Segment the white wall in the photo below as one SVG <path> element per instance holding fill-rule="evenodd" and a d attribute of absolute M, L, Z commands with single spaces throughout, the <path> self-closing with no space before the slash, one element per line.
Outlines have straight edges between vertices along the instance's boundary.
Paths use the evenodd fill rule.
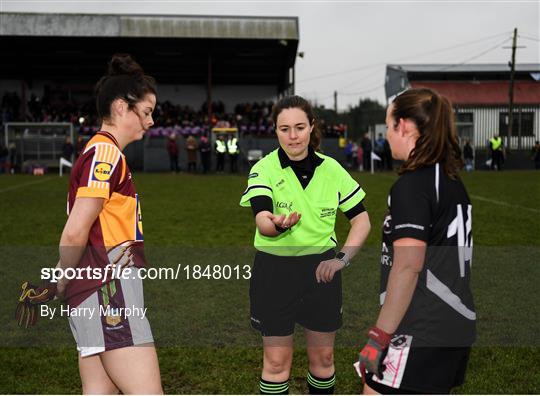
<path fill-rule="evenodd" d="M 499 117 L 500 113 L 508 113 L 508 107 L 461 107 L 457 110 L 464 113 L 469 112 L 473 113 L 474 131 L 474 144 L 476 147 L 483 148 L 487 147 L 488 140 L 499 133 Z M 530 137 L 522 137 L 522 144 L 524 148 L 532 147 L 534 140 L 540 140 L 540 106 L 521 106 L 523 112 L 531 112 L 535 113 L 534 118 L 533 130 L 534 136 Z M 510 143 L 510 148 L 516 149 L 518 145 L 518 136 L 512 136 Z"/>

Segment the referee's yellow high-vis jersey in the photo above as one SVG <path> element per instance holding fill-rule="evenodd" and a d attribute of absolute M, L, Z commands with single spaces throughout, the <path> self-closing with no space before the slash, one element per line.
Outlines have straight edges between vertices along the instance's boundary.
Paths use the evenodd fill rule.
<path fill-rule="evenodd" d="M 240 206 L 250 207 L 250 199 L 257 196 L 267 196 L 273 200 L 273 214 L 288 214 L 295 211 L 301 214 L 300 222 L 289 230 L 275 237 L 268 237 L 261 234 L 257 228 L 254 240 L 254 245 L 257 250 L 280 256 L 299 256 L 322 253 L 336 246 L 338 242 L 334 231 L 337 209 L 345 212 L 359 204 L 364 198 L 366 194 L 362 188 L 338 162 L 332 158 L 319 153 L 315 153 L 316 165 L 315 171 L 311 180 L 304 190 L 291 166 L 281 158 L 278 149 L 270 153 L 254 165 L 249 174 L 247 188 L 240 199 Z"/>

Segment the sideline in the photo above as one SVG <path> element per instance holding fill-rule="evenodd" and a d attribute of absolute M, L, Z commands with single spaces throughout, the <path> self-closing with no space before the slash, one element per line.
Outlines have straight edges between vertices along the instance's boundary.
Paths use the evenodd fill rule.
<path fill-rule="evenodd" d="M 14 190 L 32 185 L 41 183 L 54 179 L 54 177 L 47 177 L 42 179 L 25 183 L 19 184 L 1 189 L 0 188 L 0 193 L 1 193 Z"/>
<path fill-rule="evenodd" d="M 534 213 L 540 213 L 540 210 L 519 205 L 507 203 L 508 202 L 494 200 L 482 197 L 483 196 L 474 195 L 470 195 L 471 198 L 478 200 L 487 202 L 498 205 L 510 207 L 530 211 Z"/>

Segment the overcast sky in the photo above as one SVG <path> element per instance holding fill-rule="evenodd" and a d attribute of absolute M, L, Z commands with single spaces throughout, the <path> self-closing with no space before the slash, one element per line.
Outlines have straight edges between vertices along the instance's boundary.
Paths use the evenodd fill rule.
<path fill-rule="evenodd" d="M 386 63 L 393 63 L 508 63 L 511 53 L 510 47 L 513 28 L 518 27 L 518 45 L 527 47 L 517 49 L 516 63 L 539 63 L 540 31 L 540 1 L 318 1 L 126 1 L 122 0 L 94 1 L 0 0 L 0 12 L 29 12 L 138 14 L 286 16 L 298 16 L 300 26 L 300 39 L 299 50 L 305 53 L 304 59 L 298 58 L 296 63 L 297 93 L 328 107 L 333 107 L 333 90 L 338 91 L 338 106 L 341 110 L 365 97 L 385 102 L 383 87 Z"/>

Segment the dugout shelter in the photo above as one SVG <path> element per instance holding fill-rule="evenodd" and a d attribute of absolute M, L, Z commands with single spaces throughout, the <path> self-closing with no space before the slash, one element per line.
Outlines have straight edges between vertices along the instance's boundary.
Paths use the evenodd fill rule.
<path fill-rule="evenodd" d="M 0 63 L 0 94 L 9 91 L 17 91 L 24 107 L 32 93 L 42 91 L 45 85 L 65 87 L 68 97 L 91 95 L 94 84 L 105 73 L 106 65 L 112 54 L 119 52 L 129 53 L 142 65 L 146 73 L 155 77 L 158 83 L 159 100 L 163 100 L 162 91 L 171 102 L 188 90 L 191 97 L 199 95 L 198 103 L 225 99 L 229 104 L 259 100 L 259 96 L 267 96 L 271 99 L 294 93 L 295 79 L 294 69 L 299 39 L 298 17 L 197 16 L 177 15 L 114 15 L 80 14 L 1 13 L 0 39 L 4 62 Z M 161 151 L 153 153 L 154 144 L 144 146 L 140 144 L 128 147 L 126 154 L 133 169 L 159 170 Z M 207 105 L 210 119 L 212 107 Z"/>

